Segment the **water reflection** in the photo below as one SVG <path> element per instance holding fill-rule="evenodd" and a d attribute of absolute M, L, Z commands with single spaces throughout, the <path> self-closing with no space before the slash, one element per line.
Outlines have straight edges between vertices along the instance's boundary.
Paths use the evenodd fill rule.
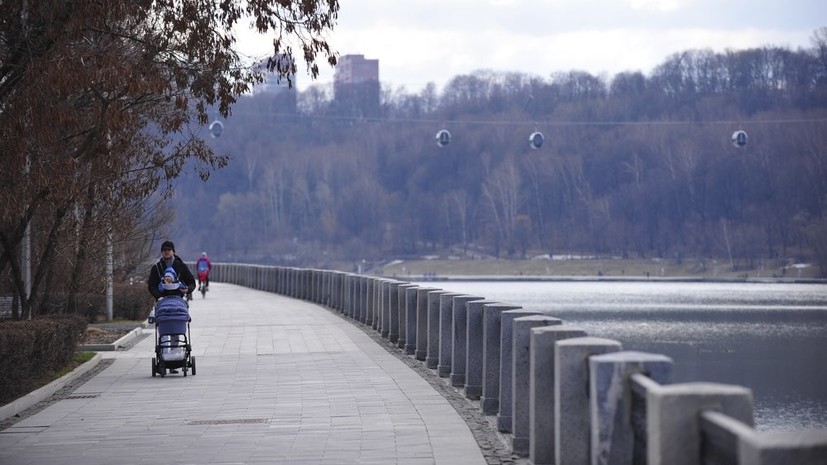
<path fill-rule="evenodd" d="M 550 314 L 587 331 L 589 335 L 619 340 L 625 349 L 666 354 L 675 360 L 675 382 L 707 381 L 741 385 L 752 389 L 755 401 L 756 425 L 758 430 L 827 429 L 827 285 L 811 284 L 735 283 L 597 282 L 427 282 L 428 286 L 480 296 Z"/>

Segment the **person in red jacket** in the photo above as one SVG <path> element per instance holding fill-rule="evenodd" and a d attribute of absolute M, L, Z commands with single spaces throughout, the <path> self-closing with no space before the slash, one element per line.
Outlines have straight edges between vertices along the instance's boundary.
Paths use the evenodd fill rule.
<path fill-rule="evenodd" d="M 199 283 L 198 289 L 201 290 L 203 285 L 208 290 L 209 280 L 209 274 L 211 270 L 212 265 L 210 260 L 206 252 L 202 252 L 201 256 L 197 262 L 196 265 L 197 278 Z"/>

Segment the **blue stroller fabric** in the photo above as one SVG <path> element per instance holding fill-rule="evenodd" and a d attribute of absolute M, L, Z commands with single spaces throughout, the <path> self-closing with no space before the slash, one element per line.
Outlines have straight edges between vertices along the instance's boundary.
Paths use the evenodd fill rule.
<path fill-rule="evenodd" d="M 182 297 L 173 296 L 163 298 L 156 303 L 155 310 L 155 322 L 159 335 L 178 334 L 186 334 L 187 330 L 187 324 L 190 320 L 187 303 Z"/>

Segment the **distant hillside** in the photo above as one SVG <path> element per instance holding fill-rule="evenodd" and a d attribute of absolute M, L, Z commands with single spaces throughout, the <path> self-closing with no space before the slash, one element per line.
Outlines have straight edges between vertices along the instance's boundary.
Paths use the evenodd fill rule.
<path fill-rule="evenodd" d="M 432 87 L 416 95 L 383 89 L 380 116 L 366 118 L 355 101 L 343 106 L 324 88 L 312 88 L 296 96 L 295 106 L 280 103 L 280 96 L 261 94 L 239 100 L 220 137 L 209 141 L 218 151 L 232 156 L 231 164 L 204 183 L 194 176 L 180 179 L 176 189 L 176 227 L 185 256 L 196 257 L 203 249 L 219 260 L 310 266 L 382 261 L 390 257 L 425 255 L 436 248 L 472 249 L 486 256 L 510 260 L 530 257 L 531 250 L 550 255 L 574 254 L 691 262 L 699 257 L 719 256 L 735 275 L 750 273 L 760 263 L 813 263 L 816 275 L 827 275 L 827 56 L 825 43 L 809 51 L 772 47 L 719 54 L 707 50 L 677 53 L 647 75 L 635 71 L 606 78 L 575 71 L 556 73 L 545 79 L 513 73 L 482 73 L 456 77 L 438 96 Z M 434 135 L 443 128 L 453 135 L 449 144 L 439 147 Z M 544 143 L 536 149 L 529 146 L 529 134 L 542 132 Z M 732 136 L 741 129 L 747 136 L 745 145 L 733 145 Z"/>

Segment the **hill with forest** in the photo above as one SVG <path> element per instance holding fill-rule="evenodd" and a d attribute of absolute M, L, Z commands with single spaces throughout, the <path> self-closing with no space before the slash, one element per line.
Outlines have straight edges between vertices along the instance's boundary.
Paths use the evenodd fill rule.
<path fill-rule="evenodd" d="M 608 77 L 577 71 L 554 72 L 547 77 L 484 71 L 454 77 L 439 93 L 433 84 L 417 94 L 382 86 L 378 110 L 362 111 L 358 104 L 341 104 L 330 87 L 314 86 L 303 92 L 261 93 L 239 98 L 219 137 L 207 140 L 217 151 L 231 156 L 230 165 L 213 173 L 206 183 L 194 175 L 178 178 L 173 201 L 182 256 L 193 258 L 206 249 L 214 260 L 349 269 L 401 259 L 415 259 L 444 249 L 464 258 L 524 259 L 539 255 L 576 255 L 633 259 L 702 260 L 712 257 L 727 265 L 729 272 L 755 268 L 763 259 L 786 263 L 811 263 L 822 277 L 827 271 L 827 43 L 815 41 L 812 49 L 791 50 L 774 46 L 722 53 L 695 49 L 674 54 L 649 73 L 627 72 Z M 450 144 L 439 146 L 434 135 L 444 128 L 452 134 Z M 736 130 L 747 133 L 746 145 L 736 146 L 731 139 Z M 528 144 L 532 133 L 542 133 L 544 143 L 537 149 Z"/>

